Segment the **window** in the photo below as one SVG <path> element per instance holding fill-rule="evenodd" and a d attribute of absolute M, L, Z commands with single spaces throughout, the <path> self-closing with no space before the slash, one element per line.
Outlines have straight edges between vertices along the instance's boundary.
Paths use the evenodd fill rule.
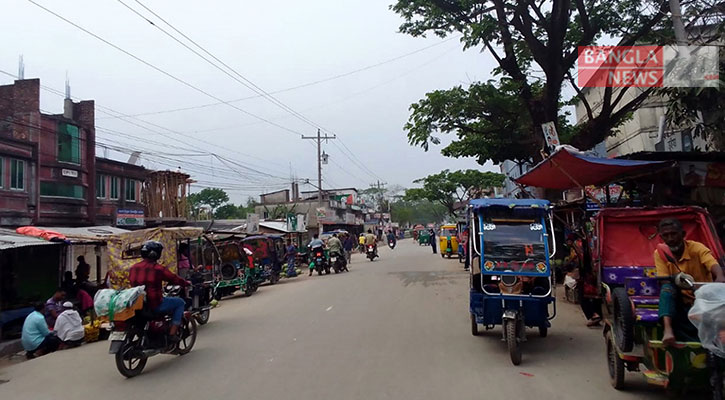
<path fill-rule="evenodd" d="M 57 142 L 58 147 L 57 151 L 58 157 L 58 161 L 80 164 L 80 152 L 81 148 L 80 143 L 80 135 L 79 128 L 76 126 L 64 123 L 58 123 Z"/>
<path fill-rule="evenodd" d="M 136 180 L 130 179 L 126 179 L 125 186 L 125 200 L 129 202 L 136 202 Z"/>
<path fill-rule="evenodd" d="M 117 177 L 111 176 L 110 178 L 109 176 L 110 184 L 110 199 L 115 200 L 119 199 L 119 178 Z"/>
<path fill-rule="evenodd" d="M 101 174 L 97 174 L 96 177 L 96 197 L 101 199 L 105 199 L 107 197 L 106 188 L 106 184 L 107 178 L 106 176 Z"/>
<path fill-rule="evenodd" d="M 68 198 L 85 199 L 85 189 L 83 186 L 79 185 L 51 182 L 40 182 L 40 195 L 45 196 L 64 197 Z"/>
<path fill-rule="evenodd" d="M 25 176 L 24 172 L 25 168 L 25 163 L 23 160 L 11 159 L 10 166 L 10 188 L 13 190 L 25 190 Z"/>

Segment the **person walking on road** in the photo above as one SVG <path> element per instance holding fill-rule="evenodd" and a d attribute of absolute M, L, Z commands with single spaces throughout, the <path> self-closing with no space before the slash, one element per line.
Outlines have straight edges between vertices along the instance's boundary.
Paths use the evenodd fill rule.
<path fill-rule="evenodd" d="M 347 234 L 344 240 L 343 245 L 344 250 L 346 259 L 347 259 L 347 263 L 350 264 L 351 262 L 351 255 L 355 244 L 353 238 L 351 234 Z"/>
<path fill-rule="evenodd" d="M 296 246 L 294 245 L 292 241 L 288 239 L 287 244 L 285 256 L 286 258 L 288 267 L 287 272 L 287 277 L 293 277 L 297 276 L 296 271 L 295 265 L 297 250 Z"/>
<path fill-rule="evenodd" d="M 436 238 L 435 233 L 431 228 L 430 233 L 430 235 L 429 242 L 431 246 L 434 255 L 435 254 L 437 253 L 436 246 Z"/>

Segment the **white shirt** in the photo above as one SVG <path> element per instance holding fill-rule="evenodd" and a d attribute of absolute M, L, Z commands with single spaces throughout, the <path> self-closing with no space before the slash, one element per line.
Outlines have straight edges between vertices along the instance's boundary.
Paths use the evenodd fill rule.
<path fill-rule="evenodd" d="M 58 337 L 62 341 L 76 341 L 84 338 L 85 332 L 80 315 L 74 310 L 65 310 L 58 317 L 54 329 Z"/>

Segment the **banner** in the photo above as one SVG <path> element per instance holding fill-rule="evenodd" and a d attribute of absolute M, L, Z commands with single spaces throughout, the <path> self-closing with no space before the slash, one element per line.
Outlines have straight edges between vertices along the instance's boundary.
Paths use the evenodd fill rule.
<path fill-rule="evenodd" d="M 541 125 L 542 129 L 546 143 L 548 148 L 554 148 L 562 143 L 560 143 L 554 122 L 546 122 Z"/>
<path fill-rule="evenodd" d="M 258 233 L 259 231 L 259 215 L 257 214 L 248 214 L 247 219 L 247 233 Z"/>

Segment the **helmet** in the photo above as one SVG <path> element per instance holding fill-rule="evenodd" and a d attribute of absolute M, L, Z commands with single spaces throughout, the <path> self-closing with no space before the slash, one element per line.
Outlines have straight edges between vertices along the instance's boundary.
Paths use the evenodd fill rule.
<path fill-rule="evenodd" d="M 160 259 L 163 250 L 163 246 L 160 242 L 149 240 L 151 241 L 146 241 L 143 245 L 141 249 L 141 255 L 144 259 L 148 259 L 154 261 L 156 261 Z"/>

